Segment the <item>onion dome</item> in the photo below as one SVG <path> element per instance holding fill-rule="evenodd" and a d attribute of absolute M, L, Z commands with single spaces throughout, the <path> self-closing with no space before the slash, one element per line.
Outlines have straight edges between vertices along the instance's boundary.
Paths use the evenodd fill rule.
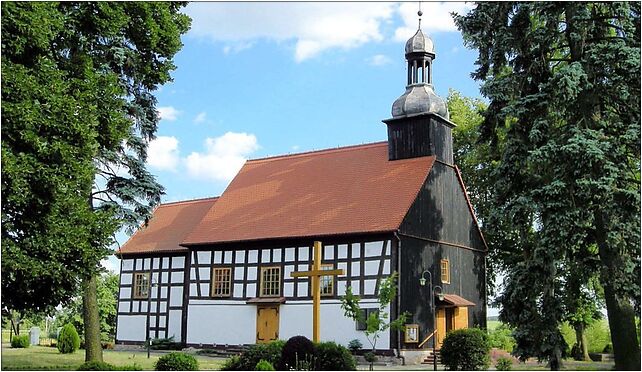
<path fill-rule="evenodd" d="M 393 103 L 392 110 L 392 117 L 396 118 L 426 113 L 433 113 L 441 116 L 446 119 L 449 119 L 449 114 L 445 101 L 435 93 L 432 81 L 432 62 L 435 57 L 434 43 L 431 38 L 425 35 L 420 28 L 421 22 L 420 18 L 418 31 L 406 42 L 405 49 L 405 55 L 407 62 L 408 77 L 407 80 L 406 92 Z M 417 15 L 422 16 L 421 11 Z"/>

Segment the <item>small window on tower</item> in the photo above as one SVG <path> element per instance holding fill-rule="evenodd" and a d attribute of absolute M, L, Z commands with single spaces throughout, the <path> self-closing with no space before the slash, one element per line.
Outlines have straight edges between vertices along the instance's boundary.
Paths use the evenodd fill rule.
<path fill-rule="evenodd" d="M 149 273 L 143 272 L 137 272 L 139 273 L 134 273 L 134 277 L 133 296 L 134 299 L 144 299 L 148 297 L 149 291 Z"/>
<path fill-rule="evenodd" d="M 441 282 L 446 284 L 450 284 L 450 279 L 449 260 L 447 259 L 442 259 L 441 262 Z"/>
<path fill-rule="evenodd" d="M 231 294 L 231 268 L 213 268 L 212 275 L 212 290 L 211 297 L 229 297 Z"/>
<path fill-rule="evenodd" d="M 327 276 L 322 276 L 320 279 L 320 291 L 322 296 L 332 296 L 334 293 L 334 275 L 329 275 Z M 321 264 L 321 270 L 333 270 L 333 264 Z"/>

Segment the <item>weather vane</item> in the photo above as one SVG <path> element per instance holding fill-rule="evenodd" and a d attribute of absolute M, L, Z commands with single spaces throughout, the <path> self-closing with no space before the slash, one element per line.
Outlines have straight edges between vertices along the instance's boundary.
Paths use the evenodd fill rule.
<path fill-rule="evenodd" d="M 417 13 L 419 17 L 419 25 L 418 27 L 420 30 L 421 26 L 421 17 L 423 14 L 423 12 L 421 10 L 421 1 L 419 1 L 418 4 L 418 11 Z"/>

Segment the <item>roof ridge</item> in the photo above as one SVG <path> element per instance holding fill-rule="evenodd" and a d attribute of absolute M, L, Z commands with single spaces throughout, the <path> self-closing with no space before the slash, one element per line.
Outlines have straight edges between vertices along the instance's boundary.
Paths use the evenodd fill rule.
<path fill-rule="evenodd" d="M 212 201 L 217 199 L 221 196 L 216 196 L 214 197 L 208 197 L 191 199 L 162 203 L 158 206 L 161 207 L 171 205 L 182 204 L 195 203 L 208 201 Z"/>
<path fill-rule="evenodd" d="M 322 153 L 333 153 L 340 152 L 349 151 L 362 148 L 375 147 L 380 146 L 386 144 L 387 146 L 387 141 L 378 141 L 380 142 L 375 142 L 357 145 L 352 145 L 340 147 L 308 151 L 299 153 L 278 155 L 265 157 L 261 158 L 252 159 L 248 159 L 246 163 L 259 163 L 261 162 L 277 160 L 285 158 L 291 158 L 311 156 L 312 155 Z"/>

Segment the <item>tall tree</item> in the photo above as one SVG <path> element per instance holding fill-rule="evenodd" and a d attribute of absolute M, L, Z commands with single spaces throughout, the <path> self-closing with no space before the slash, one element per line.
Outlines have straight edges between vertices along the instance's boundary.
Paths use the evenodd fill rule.
<path fill-rule="evenodd" d="M 3 32 L 11 30 L 3 36 L 3 53 L 6 39 L 16 40 L 11 48 L 18 48 L 11 61 L 18 69 L 35 61 L 41 61 L 61 75 L 60 80 L 70 86 L 58 94 L 70 100 L 67 113 L 50 116 L 51 121 L 64 128 L 76 129 L 86 138 L 81 147 L 72 142 L 71 146 L 85 150 L 84 157 L 77 157 L 84 178 L 73 187 L 66 187 L 61 194 L 65 197 L 74 196 L 70 213 L 84 213 L 74 223 L 82 226 L 84 219 L 97 222 L 81 231 L 85 236 L 71 234 L 68 243 L 80 241 L 84 252 L 89 252 L 91 260 L 83 261 L 82 270 L 71 278 L 83 280 L 86 360 L 101 360 L 100 333 L 96 295 L 96 275 L 99 270 L 99 260 L 108 253 L 109 236 L 124 226 L 132 229 L 148 217 L 152 209 L 160 200 L 162 188 L 145 168 L 147 145 L 154 137 L 158 121 L 153 92 L 160 85 L 170 80 L 170 72 L 175 68 L 172 58 L 182 46 L 180 36 L 188 30 L 190 19 L 179 11 L 186 3 L 165 2 L 161 3 L 123 2 L 72 3 L 65 2 L 40 4 L 22 3 L 3 4 Z M 31 87 L 33 91 L 49 96 L 44 73 L 42 84 Z M 51 220 L 53 226 L 64 216 L 60 213 Z M 22 245 L 17 250 L 23 253 L 33 248 Z M 65 145 L 67 137 L 52 137 Z M 52 124 L 43 120 L 38 125 L 46 128 Z M 36 102 L 34 111 L 43 111 L 43 107 Z M 19 153 L 19 149 L 12 147 L 6 152 Z M 37 249 L 47 250 L 45 240 Z M 35 197 L 48 207 L 47 199 Z M 38 160 L 47 165 L 49 158 Z M 25 119 L 16 114 L 16 122 Z M 47 32 L 37 31 L 42 26 Z M 5 101 L 3 80 L 3 107 Z M 66 166 L 64 159 L 59 166 Z M 5 13 L 12 15 L 7 20 Z"/>
<path fill-rule="evenodd" d="M 577 258 L 590 255 L 590 247 L 597 247 L 596 257 L 605 297 L 617 369 L 640 370 L 640 350 L 635 328 L 635 314 L 639 314 L 640 280 L 640 3 L 509 3 L 480 3 L 467 15 L 454 17 L 467 45 L 479 50 L 478 68 L 472 76 L 483 81 L 482 92 L 490 101 L 481 133 L 492 143 L 500 132 L 506 134 L 501 162 L 495 178 L 496 195 L 490 225 L 511 224 L 515 233 L 504 237 L 501 246 L 513 260 L 508 262 L 508 277 L 500 300 L 503 306 L 500 317 L 516 327 L 517 353 L 522 357 L 533 355 L 549 360 L 552 369 L 558 368 L 563 341 L 557 328 L 563 312 L 560 306 L 565 281 L 572 276 L 572 270 L 591 270 Z"/>

